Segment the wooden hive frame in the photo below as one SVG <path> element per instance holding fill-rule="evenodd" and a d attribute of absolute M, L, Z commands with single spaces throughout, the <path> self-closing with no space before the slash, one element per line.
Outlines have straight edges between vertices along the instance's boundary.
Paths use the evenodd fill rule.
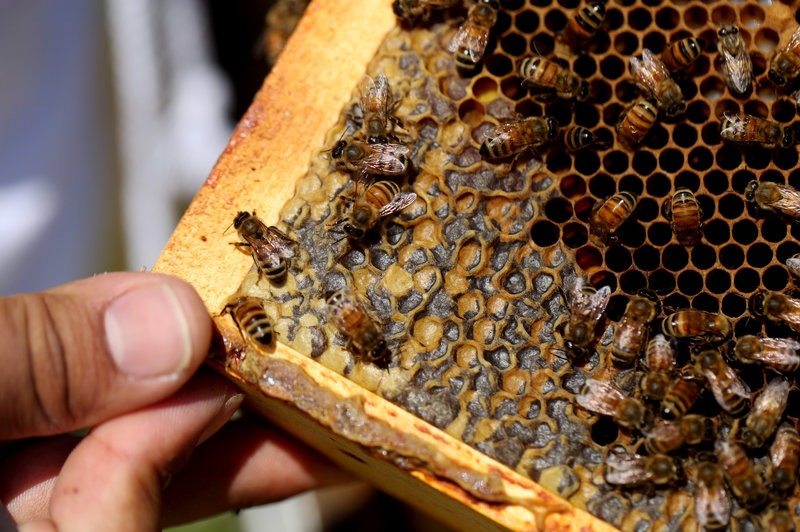
<path fill-rule="evenodd" d="M 289 43 L 237 128 L 209 177 L 188 208 L 153 270 L 180 276 L 196 287 L 226 341 L 229 354 L 238 348 L 227 339 L 239 336 L 229 319 L 218 315 L 253 264 L 248 254 L 231 252 L 230 238 L 221 234 L 240 209 L 255 209 L 266 224 L 276 223 L 280 209 L 293 193 L 296 179 L 305 173 L 310 157 L 319 149 L 386 33 L 396 25 L 388 1 L 380 5 L 364 0 L 329 0 L 312 2 Z M 250 408 L 322 452 L 338 464 L 381 489 L 461 529 L 564 530 L 606 530 L 612 527 L 552 494 L 530 480 L 286 346 L 279 342 L 260 367 L 265 372 L 286 377 L 270 388 L 258 374 L 238 372 L 212 358 L 210 365 L 236 382 L 248 395 Z M 354 410 L 359 427 L 337 427 L 337 421 L 319 410 L 320 403 Z"/>

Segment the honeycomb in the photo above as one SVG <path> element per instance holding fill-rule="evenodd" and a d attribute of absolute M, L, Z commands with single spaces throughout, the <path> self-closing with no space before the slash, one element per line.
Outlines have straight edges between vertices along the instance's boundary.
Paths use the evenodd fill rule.
<path fill-rule="evenodd" d="M 787 328 L 751 317 L 747 299 L 761 289 L 781 291 L 791 282 L 784 260 L 800 251 L 800 226 L 756 211 L 744 199 L 745 186 L 753 179 L 800 186 L 797 150 L 742 149 L 719 141 L 719 118 L 725 112 L 742 112 L 789 123 L 795 119 L 796 104 L 766 80 L 767 58 L 792 32 L 800 15 L 791 5 L 745 2 L 622 0 L 608 3 L 602 28 L 577 54 L 559 36 L 582 3 L 575 0 L 502 0 L 485 55 L 477 71 L 465 76 L 445 46 L 466 14 L 465 5 L 437 13 L 419 25 L 398 27 L 390 33 L 367 69 L 368 76 L 387 75 L 397 104 L 392 113 L 400 120 L 415 169 L 398 183 L 418 194 L 411 206 L 387 218 L 362 241 L 346 238 L 338 228 L 357 192 L 352 174 L 336 169 L 331 152 L 338 141 L 362 128 L 358 88 L 281 214 L 281 228 L 300 244 L 285 284 L 269 284 L 251 270 L 238 291 L 262 298 L 281 341 L 554 491 L 572 503 L 621 528 L 680 530 L 695 527 L 692 476 L 658 489 L 623 489 L 604 481 L 604 463 L 611 448 L 644 453 L 640 434 L 578 408 L 574 400 L 588 378 L 608 380 L 632 394 L 639 374 L 606 365 L 610 326 L 589 358 L 574 362 L 564 349 L 563 331 L 569 313 L 566 291 L 580 276 L 596 287 L 611 286 L 606 323 L 620 321 L 629 298 L 645 287 L 657 292 L 663 309 L 694 308 L 725 315 L 734 326 L 734 338 L 747 334 L 789 337 Z M 614 128 L 623 110 L 640 95 L 628 71 L 629 58 L 688 36 L 704 39 L 703 55 L 685 72 L 675 76 L 687 103 L 686 113 L 668 119 L 662 116 L 637 149 L 629 151 L 615 140 Z M 478 152 L 482 141 L 498 123 L 520 116 L 552 116 L 563 129 L 573 124 L 591 129 L 599 139 L 595 146 L 572 155 L 555 144 L 513 160 L 485 161 Z M 346 339 L 328 324 L 326 294 L 347 287 L 357 291 L 387 339 L 391 356 L 383 363 L 371 363 L 345 348 Z M 534 99 L 515 72 L 516 62 L 535 53 L 557 58 L 590 83 L 592 97 L 583 102 Z M 753 58 L 755 92 L 740 98 L 729 92 L 719 72 L 715 31 L 720 22 L 737 23 Z M 589 238 L 588 221 L 593 206 L 618 191 L 636 192 L 640 199 L 632 217 L 620 227 L 615 243 L 601 247 Z M 682 186 L 695 192 L 705 217 L 702 242 L 688 249 L 679 244 L 661 210 L 665 202 Z M 695 409 L 720 421 L 720 436 L 726 436 L 732 424 L 707 392 Z M 744 529 L 759 529 L 763 516 L 742 510 L 734 499 L 734 517 Z M 751 367 L 740 373 L 753 392 L 761 391 L 770 376 Z M 786 418 L 795 423 L 800 415 L 797 382 L 793 378 Z M 763 451 L 754 456 L 757 467 L 765 467 L 766 457 Z M 694 457 L 678 453 L 691 473 Z M 679 365 L 690 358 L 685 346 L 678 354 Z M 794 495 L 788 505 L 797 516 L 799 499 Z"/>

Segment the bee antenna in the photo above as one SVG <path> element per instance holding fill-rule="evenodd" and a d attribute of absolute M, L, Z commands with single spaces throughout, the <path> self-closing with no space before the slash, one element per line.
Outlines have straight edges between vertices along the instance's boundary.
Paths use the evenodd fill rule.
<path fill-rule="evenodd" d="M 223 232 L 222 234 L 225 235 L 230 229 L 230 228 L 234 226 L 234 222 L 230 223 Z"/>

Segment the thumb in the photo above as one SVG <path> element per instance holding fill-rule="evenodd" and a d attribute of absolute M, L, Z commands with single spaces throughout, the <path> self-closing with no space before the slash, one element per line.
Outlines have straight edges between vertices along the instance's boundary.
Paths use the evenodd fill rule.
<path fill-rule="evenodd" d="M 4 339 L 0 357 L 0 420 L 0 440 L 49 435 L 86 427 L 155 402 L 170 395 L 187 381 L 201 363 L 209 347 L 211 335 L 211 321 L 203 303 L 192 287 L 180 279 L 160 274 L 122 272 L 108 274 L 70 283 L 42 292 L 0 298 L 0 338 Z"/>

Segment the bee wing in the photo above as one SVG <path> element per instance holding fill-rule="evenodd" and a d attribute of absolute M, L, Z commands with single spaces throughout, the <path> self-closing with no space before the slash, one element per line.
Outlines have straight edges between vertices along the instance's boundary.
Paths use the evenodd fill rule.
<path fill-rule="evenodd" d="M 696 515 L 698 523 L 703 527 L 707 526 L 710 522 L 709 517 L 713 516 L 716 523 L 728 523 L 730 519 L 731 505 L 730 499 L 723 485 L 722 484 L 714 486 L 709 486 L 701 485 L 698 489 L 695 499 Z"/>
<path fill-rule="evenodd" d="M 800 191 L 790 186 L 782 185 L 777 185 L 780 191 L 780 196 L 778 200 L 770 203 L 770 207 L 776 209 L 793 218 L 800 218 Z"/>
<path fill-rule="evenodd" d="M 401 174 L 405 172 L 407 167 L 398 156 L 408 156 L 411 152 L 410 148 L 402 144 L 396 144 L 388 143 L 386 144 L 370 144 L 370 150 L 363 162 L 366 167 L 378 170 L 384 174 Z"/>
<path fill-rule="evenodd" d="M 761 351 L 753 355 L 754 359 L 759 360 L 769 365 L 775 364 L 787 366 L 797 364 L 800 360 L 800 355 L 796 354 L 800 347 L 800 342 L 790 338 L 770 338 L 768 337 L 759 339 L 762 346 Z"/>
<path fill-rule="evenodd" d="M 467 51 L 472 61 L 476 63 L 481 59 L 488 43 L 488 39 L 489 35 L 487 31 L 482 31 L 476 27 L 468 20 L 462 24 L 449 42 L 447 48 L 451 52 L 455 52 L 462 49 Z"/>
<path fill-rule="evenodd" d="M 579 406 L 591 412 L 604 415 L 612 416 L 615 412 L 615 406 L 624 396 L 620 390 L 605 382 L 594 379 L 588 379 L 585 383 L 581 393 L 576 396 L 576 400 Z"/>
<path fill-rule="evenodd" d="M 671 77 L 669 71 L 660 59 L 648 49 L 645 48 L 642 53 L 642 61 L 635 58 L 631 58 L 631 70 L 634 77 L 637 81 L 640 84 L 650 92 L 655 94 L 659 85 L 661 80 Z"/>
<path fill-rule="evenodd" d="M 383 217 L 403 209 L 415 201 L 417 194 L 413 192 L 399 192 L 392 198 L 393 199 L 378 211 L 379 216 Z"/>
<path fill-rule="evenodd" d="M 607 457 L 606 464 L 605 479 L 608 483 L 618 485 L 629 485 L 638 484 L 649 479 L 649 475 L 643 465 L 643 458 L 638 455 L 623 455 L 611 452 Z"/>
<path fill-rule="evenodd" d="M 787 46 L 781 50 L 787 51 L 785 50 L 791 50 L 800 47 L 800 27 L 798 27 L 793 33 Z"/>
<path fill-rule="evenodd" d="M 787 404 L 790 386 L 790 383 L 785 379 L 781 377 L 776 377 L 769 382 L 764 390 L 755 400 L 753 410 L 756 411 L 766 411 L 778 417 L 782 416 Z"/>
<path fill-rule="evenodd" d="M 280 230 L 273 226 L 266 227 L 267 234 L 266 243 L 271 249 L 275 253 L 279 256 L 285 258 L 290 258 L 295 256 L 297 247 L 297 242 Z"/>
<path fill-rule="evenodd" d="M 594 320 L 599 320 L 609 301 L 611 291 L 609 286 L 605 286 L 591 294 L 582 293 L 581 295 L 590 318 Z"/>
<path fill-rule="evenodd" d="M 743 51 L 734 56 L 726 50 L 723 50 L 723 68 L 726 74 L 726 81 L 729 81 L 729 87 L 739 94 L 743 94 L 747 92 L 751 83 L 752 69 L 752 63 L 749 54 Z"/>
<path fill-rule="evenodd" d="M 800 330 L 800 300 L 787 297 L 786 301 L 789 307 L 786 311 L 780 313 L 780 318 L 795 331 Z"/>
<path fill-rule="evenodd" d="M 800 278 L 800 258 L 791 257 L 786 259 L 786 265 L 792 274 Z"/>

